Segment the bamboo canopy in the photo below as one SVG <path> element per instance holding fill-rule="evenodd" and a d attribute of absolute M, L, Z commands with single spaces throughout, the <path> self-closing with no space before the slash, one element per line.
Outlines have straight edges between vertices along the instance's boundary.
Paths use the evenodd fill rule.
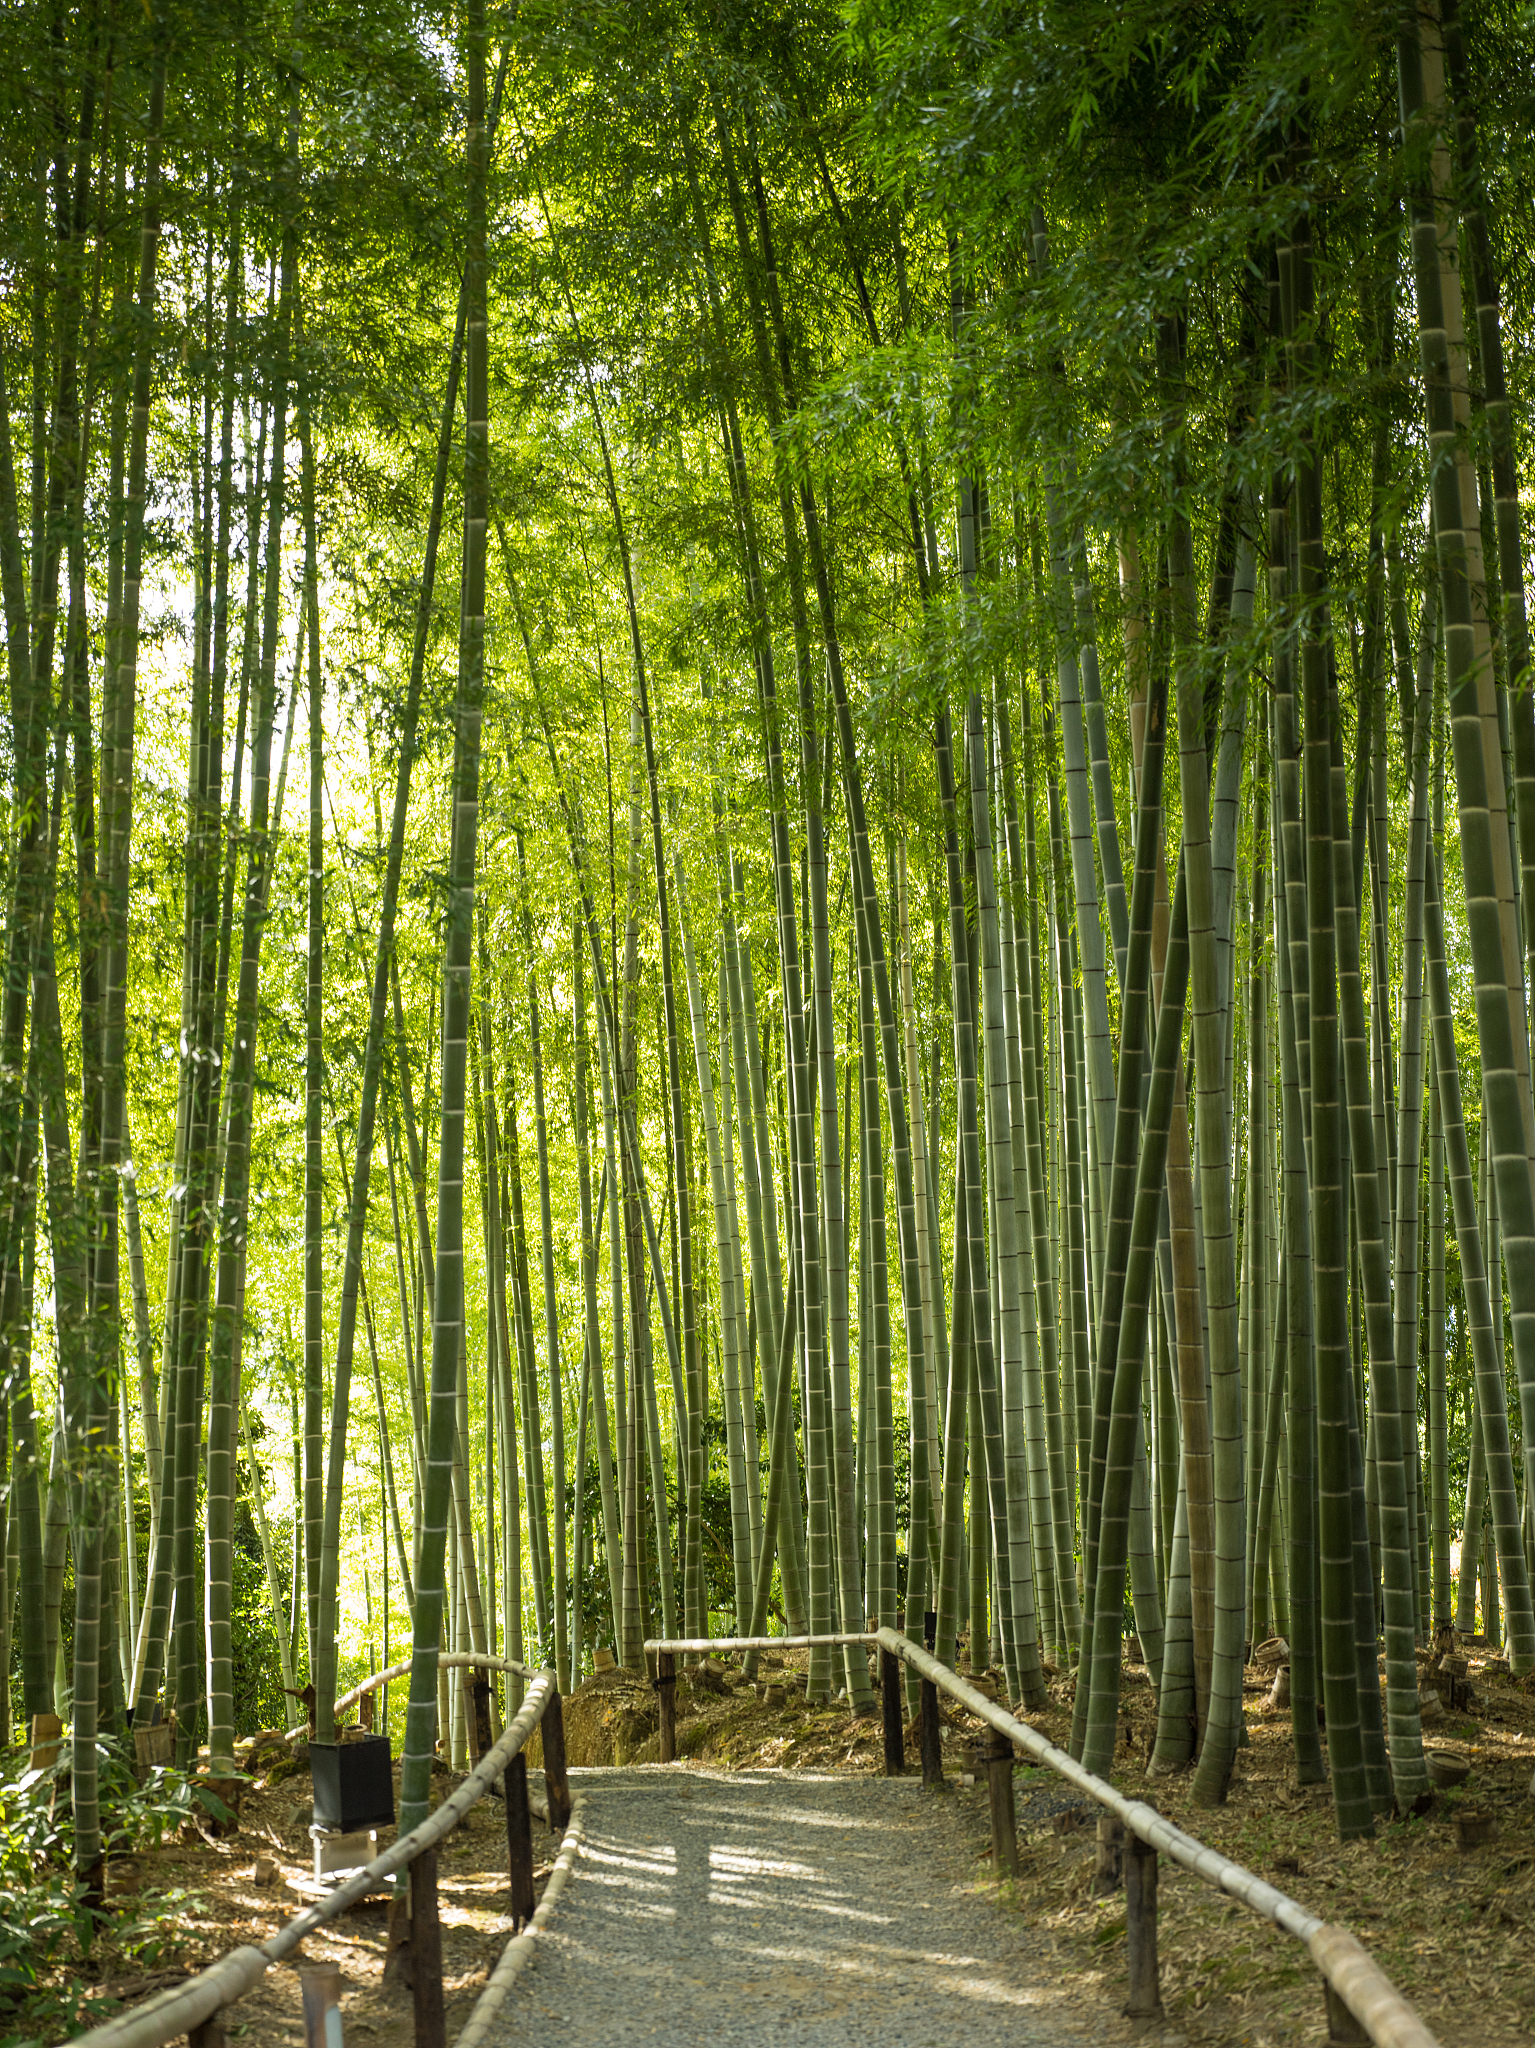
<path fill-rule="evenodd" d="M 1213 18 L 1150 0 L 954 14 L 921 0 L 765 11 L 450 8 L 82 3 L 8 18 L 1 275 L 0 1426 L 8 1534 L 0 1737 L 54 1714 L 69 1723 L 71 1851 L 88 1906 L 102 1905 L 115 1762 L 174 1710 L 176 1764 L 230 1781 L 237 1746 L 311 1686 L 317 1734 L 382 1670 L 407 1832 L 425 1816 L 433 1754 L 467 1755 L 457 1658 L 552 1671 L 564 1692 L 607 1656 L 637 1669 L 646 1638 L 805 1637 L 810 1697 L 874 1711 L 860 1634 L 891 1628 L 1033 1708 L 1063 1681 L 1080 1765 L 1110 1772 L 1128 1637 L 1156 1688 L 1154 1774 L 1188 1767 L 1202 1803 L 1227 1796 L 1253 1646 L 1281 1644 L 1298 1780 L 1327 1785 L 1345 1838 L 1429 1793 L 1421 1725 L 1455 1689 L 1457 1635 L 1535 1671 L 1535 719 L 1525 587 L 1531 147 L 1522 99 L 1532 23 L 1505 1 L 1412 0 L 1368 15 L 1254 1 Z"/>

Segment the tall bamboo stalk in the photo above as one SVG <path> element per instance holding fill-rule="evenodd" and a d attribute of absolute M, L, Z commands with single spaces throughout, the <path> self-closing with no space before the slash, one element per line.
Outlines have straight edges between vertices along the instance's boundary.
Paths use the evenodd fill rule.
<path fill-rule="evenodd" d="M 426 1814 L 437 1718 L 437 1661 L 444 1616 L 445 1555 L 456 1425 L 455 1398 L 463 1324 L 463 1225 L 464 1131 L 478 823 L 485 631 L 485 555 L 488 485 L 486 216 L 489 145 L 485 116 L 485 14 L 483 0 L 468 0 L 464 25 L 467 91 L 465 300 L 466 322 L 463 603 L 449 859 L 449 895 L 443 954 L 442 1075 L 439 1144 L 436 1257 L 427 1471 L 424 1485 L 406 1734 L 401 1768 L 400 1825 L 406 1832 Z"/>

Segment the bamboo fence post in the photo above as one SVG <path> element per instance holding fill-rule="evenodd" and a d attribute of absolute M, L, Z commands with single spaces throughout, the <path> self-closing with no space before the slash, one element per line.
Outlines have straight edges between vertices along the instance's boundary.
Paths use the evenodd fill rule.
<path fill-rule="evenodd" d="M 941 1747 L 941 1729 L 937 1688 L 933 1682 L 923 1676 L 920 1693 L 921 1745 L 922 1774 L 924 1789 L 940 1789 L 944 1783 Z"/>
<path fill-rule="evenodd" d="M 339 1968 L 333 1964 L 307 1966 L 300 1972 L 306 2048 L 342 2048 L 342 2026 L 340 2004 L 342 1981 Z"/>
<path fill-rule="evenodd" d="M 491 1728 L 491 1685 L 482 1672 L 471 1667 L 464 1672 L 463 1684 L 472 1763 L 477 1764 L 488 1754 L 493 1744 Z"/>
<path fill-rule="evenodd" d="M 1370 2041 L 1371 2035 L 1355 2016 L 1342 1996 L 1333 1984 L 1324 1980 L 1324 1990 L 1328 2048 L 1352 2048 L 1352 2044 Z"/>
<path fill-rule="evenodd" d="M 987 1775 L 994 1876 L 1017 1878 L 1019 1867 L 1013 1775 L 1013 1750 L 1011 1742 L 1003 1735 L 992 1733 L 986 1740 L 983 1752 Z"/>
<path fill-rule="evenodd" d="M 1124 1847 L 1124 1866 L 1129 1992 L 1125 2016 L 1141 2020 L 1158 2019 L 1162 2013 L 1158 1948 L 1158 1850 L 1137 1835 L 1127 1832 Z"/>
<path fill-rule="evenodd" d="M 884 1770 L 887 1777 L 904 1776 L 904 1720 L 899 1659 L 891 1652 L 882 1648 L 880 1655 L 881 1689 L 884 1747 Z"/>
<path fill-rule="evenodd" d="M 552 1690 L 541 1722 L 549 1826 L 552 1832 L 562 1834 L 570 1823 L 571 1803 L 567 1773 L 562 1701 L 558 1690 Z"/>
<path fill-rule="evenodd" d="M 415 2048 L 446 2048 L 443 1999 L 441 1935 L 437 1886 L 437 1851 L 434 1844 L 421 1851 L 410 1872 L 410 1963 L 413 2000 Z"/>
<path fill-rule="evenodd" d="M 676 1755 L 675 1705 L 676 1667 L 675 1654 L 669 1650 L 658 1653 L 658 1671 L 655 1683 L 659 1701 L 659 1740 L 660 1760 L 663 1764 L 673 1762 Z"/>
<path fill-rule="evenodd" d="M 1094 1891 L 1099 1897 L 1120 1889 L 1124 1873 L 1125 1828 L 1123 1822 L 1111 1814 L 1100 1814 L 1097 1821 Z"/>
<path fill-rule="evenodd" d="M 510 1905 L 515 1926 L 519 1930 L 528 1924 L 535 1910 L 530 1812 L 528 1794 L 526 1757 L 520 1751 L 512 1760 L 504 1776 L 503 1783 L 508 1850 Z"/>

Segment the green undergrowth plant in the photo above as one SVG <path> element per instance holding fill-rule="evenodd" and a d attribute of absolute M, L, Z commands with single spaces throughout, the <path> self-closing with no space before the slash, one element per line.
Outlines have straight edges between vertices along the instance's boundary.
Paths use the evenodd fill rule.
<path fill-rule="evenodd" d="M 66 1743 L 56 1764 L 34 1771 L 24 1750 L 0 1762 L 0 2048 L 63 2039 L 104 2014 L 104 2004 L 89 1980 L 121 1963 L 140 1971 L 154 1966 L 170 1948 L 196 1894 L 182 1889 L 149 1889 L 135 1895 L 130 1915 L 90 1907 L 75 1876 L 69 1750 Z M 229 1819 L 230 1809 L 205 1781 L 172 1766 L 152 1766 L 141 1784 L 117 1741 L 102 1739 L 97 1744 L 102 1804 L 102 1835 L 110 1859 L 159 1848 L 200 1817 L 216 1823 Z"/>

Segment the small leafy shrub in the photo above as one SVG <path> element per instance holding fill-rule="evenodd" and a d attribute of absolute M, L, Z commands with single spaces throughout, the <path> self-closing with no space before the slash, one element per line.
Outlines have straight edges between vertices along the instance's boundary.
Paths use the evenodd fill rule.
<path fill-rule="evenodd" d="M 26 1752 L 0 1760 L 0 2048 L 31 2048 L 43 2041 L 58 2041 L 104 2018 L 113 2008 L 99 1998 L 91 1999 L 81 1966 L 104 1930 L 112 1960 L 151 1970 L 179 1940 L 185 1918 L 203 1903 L 197 1894 L 183 1890 L 148 1890 L 135 1900 L 132 1912 L 102 1923 L 85 1905 L 73 1872 L 74 1833 L 69 1791 L 69 1747 L 66 1739 L 57 1764 L 39 1773 L 28 1769 Z M 104 1739 L 98 1749 L 103 1839 L 109 1858 L 160 1847 L 200 1812 L 215 1822 L 229 1818 L 229 1808 L 206 1783 L 170 1766 L 153 1766 L 141 1786 L 119 1743 Z"/>

